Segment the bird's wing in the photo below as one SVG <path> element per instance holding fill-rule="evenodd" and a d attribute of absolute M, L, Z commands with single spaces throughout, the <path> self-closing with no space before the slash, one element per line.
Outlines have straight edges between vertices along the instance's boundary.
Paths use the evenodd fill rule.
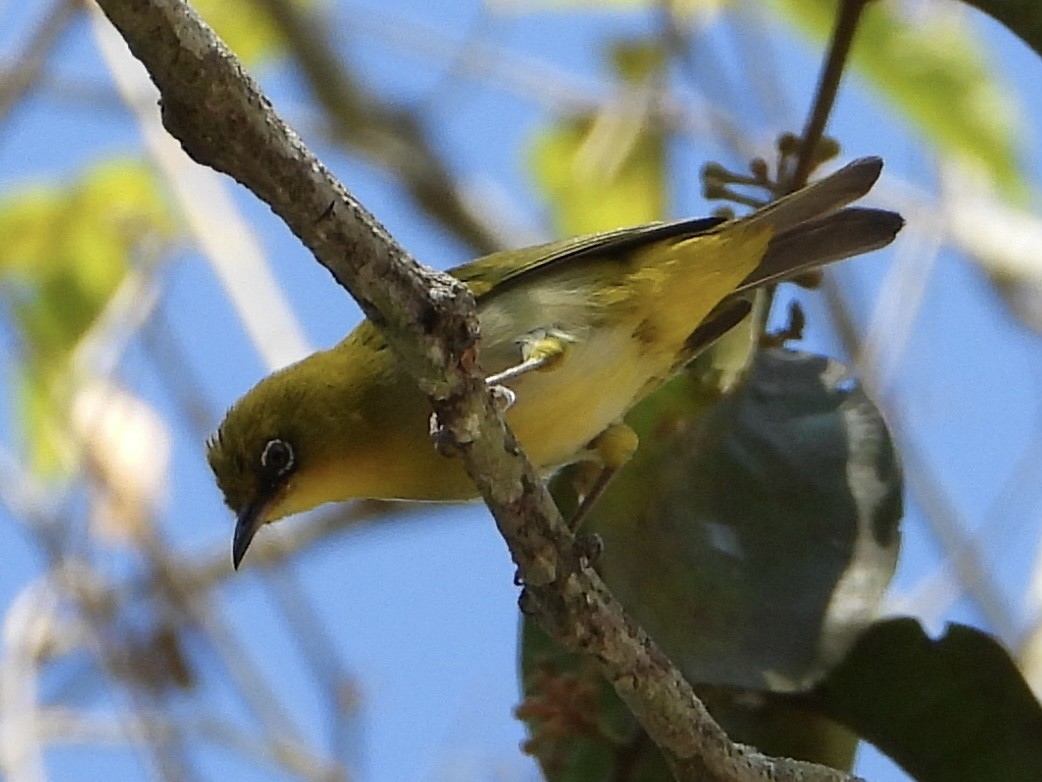
<path fill-rule="evenodd" d="M 538 274 L 590 257 L 605 260 L 613 256 L 622 259 L 635 247 L 674 237 L 688 238 L 708 231 L 725 222 L 724 218 L 710 217 L 663 223 L 654 223 L 565 239 L 516 250 L 501 251 L 449 270 L 448 273 L 466 284 L 479 300 Z"/>
<path fill-rule="evenodd" d="M 687 239 L 716 230 L 726 230 L 724 218 L 710 217 L 651 224 L 560 240 L 534 247 L 500 252 L 453 269 L 449 273 L 467 284 L 479 300 L 500 293 L 533 276 L 560 270 L 562 266 L 593 259 L 602 262 L 613 259 L 624 260 L 631 257 L 634 249 L 668 239 Z M 883 163 L 878 157 L 866 157 L 854 161 L 826 177 L 767 205 L 741 220 L 751 225 L 766 225 L 777 236 L 836 212 L 867 193 L 878 178 Z"/>

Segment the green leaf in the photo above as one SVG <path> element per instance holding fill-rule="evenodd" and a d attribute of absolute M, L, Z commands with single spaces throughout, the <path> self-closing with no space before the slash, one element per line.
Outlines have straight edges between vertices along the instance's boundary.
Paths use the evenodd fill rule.
<path fill-rule="evenodd" d="M 968 4 L 977 8 L 1001 22 L 1017 35 L 1038 54 L 1042 57 L 1042 5 L 1036 0 L 963 0 Z"/>
<path fill-rule="evenodd" d="M 759 354 L 745 383 L 702 417 L 697 413 L 698 390 L 690 376 L 679 379 L 635 409 L 627 419 L 641 437 L 641 448 L 596 506 L 586 524 L 604 540 L 605 550 L 598 566 L 607 584 L 691 681 L 771 691 L 801 691 L 822 677 L 872 619 L 895 566 L 899 541 L 896 529 L 901 516 L 901 473 L 883 418 L 858 386 L 845 383 L 845 369 L 835 361 L 806 354 L 770 349 Z"/>
<path fill-rule="evenodd" d="M 1020 195 L 1027 191 L 1018 166 L 1016 108 L 998 77 L 989 67 L 981 45 L 966 27 L 951 17 L 931 18 L 929 26 L 916 24 L 910 16 L 902 15 L 896 4 L 868 2 L 857 30 L 851 55 L 852 65 L 942 153 L 966 158 L 980 165 L 1011 194 Z M 790 23 L 822 42 L 830 36 L 838 8 L 837 0 L 771 0 L 771 5 Z"/>
<path fill-rule="evenodd" d="M 804 702 L 848 725 L 897 762 L 919 782 L 1028 782 L 1042 779 L 1042 710 L 1008 653 L 993 637 L 973 628 L 951 623 L 942 639 L 930 640 L 915 619 L 903 618 L 881 622 L 863 634 L 849 655 Z"/>

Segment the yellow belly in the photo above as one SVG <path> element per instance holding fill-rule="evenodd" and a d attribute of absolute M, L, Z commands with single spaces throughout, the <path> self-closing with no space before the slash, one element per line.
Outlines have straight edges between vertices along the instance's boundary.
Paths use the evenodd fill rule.
<path fill-rule="evenodd" d="M 651 373 L 664 369 L 653 364 L 666 363 L 649 354 L 627 329 L 604 329 L 586 341 L 576 344 L 560 364 L 542 371 L 532 372 L 508 384 L 517 395 L 517 402 L 507 413 L 507 419 L 533 464 L 544 470 L 551 470 L 570 462 L 588 443 L 622 416 L 638 398 Z"/>

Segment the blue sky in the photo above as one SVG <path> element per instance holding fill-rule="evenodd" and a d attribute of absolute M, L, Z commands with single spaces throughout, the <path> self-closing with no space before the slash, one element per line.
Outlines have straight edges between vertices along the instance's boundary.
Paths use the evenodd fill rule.
<path fill-rule="evenodd" d="M 326 540 L 298 558 L 288 570 L 328 628 L 341 667 L 361 688 L 361 712 L 349 724 L 347 745 L 365 780 L 533 779 L 536 772 L 516 748 L 524 733 L 509 713 L 518 700 L 515 666 L 517 592 L 507 551 L 482 506 L 415 509 L 420 520 L 362 529 Z M 940 480 L 944 497 L 973 526 L 994 515 L 984 548 L 989 568 L 1021 633 L 1030 626 L 1023 602 L 1039 543 L 1039 496 L 1026 488 L 1042 477 L 1042 466 L 1030 463 L 1018 484 L 1007 484 L 1021 455 L 1037 441 L 1039 341 L 1013 318 L 975 264 L 944 248 L 931 275 L 905 353 L 883 398 Z M 386 4 L 338 5 L 332 14 L 352 65 L 379 92 L 426 111 L 431 138 L 464 179 L 509 208 L 512 235 L 535 238 L 548 232 L 545 212 L 519 151 L 550 115 L 527 96 L 474 79 L 455 79 L 450 61 L 427 54 L 404 55 L 375 28 L 351 35 L 351 19 L 383 16 Z M 640 14 L 493 11 L 467 0 L 400 1 L 389 10 L 431 27 L 451 45 L 471 36 L 596 84 L 601 72 L 599 47 L 605 38 L 650 29 Z M 214 425 L 222 411 L 266 371 L 204 257 L 188 248 L 163 268 L 161 310 Z M 71 105 L 54 92 L 26 100 L 0 130 L 0 189 L 32 181 L 61 182 L 95 160 L 139 150 L 139 133 L 128 113 L 95 104 Z M 118 378 L 170 422 L 173 439 L 169 492 L 159 523 L 176 552 L 192 553 L 229 547 L 232 522 L 209 475 L 202 452 L 203 432 L 189 424 L 143 339 L 136 339 L 119 366 Z M 322 745 L 329 729 L 323 696 L 299 661 L 299 641 L 272 604 L 271 593 L 247 559 L 245 570 L 225 582 L 213 606 L 252 653 L 256 666 L 268 674 L 306 737 Z M 467 260 L 468 251 L 417 213 L 390 178 L 323 142 L 300 108 L 307 102 L 295 75 L 266 67 L 258 75 L 278 106 L 361 201 L 420 259 L 443 268 Z M 263 205 L 237 187 L 234 201 L 257 234 L 274 272 L 313 346 L 330 346 L 359 319 L 357 308 Z M 936 193 L 936 158 L 858 78 L 844 84 L 831 128 L 849 157 L 876 153 L 886 160 L 885 186 Z M 771 35 L 783 111 L 747 108 L 761 141 L 800 125 L 815 80 L 819 53 L 798 38 Z M 970 20 L 990 49 L 991 63 L 1023 111 L 1022 127 L 1036 129 L 1042 119 L 1037 94 L 1042 64 L 1021 42 L 977 13 Z M 910 595 L 940 566 L 941 550 L 923 512 L 923 486 L 910 478 L 903 555 L 894 584 L 897 599 Z M 119 749 L 72 748 L 52 751 L 47 764 L 55 779 L 145 778 L 139 759 Z M 0 574 L 0 605 L 8 605 L 41 572 L 42 557 L 8 509 L 0 506 L 0 549 L 7 553 Z M 49 72 L 104 88 L 108 81 L 88 25 L 81 21 L 67 35 Z M 723 147 L 708 142 L 675 151 L 674 216 L 707 213 L 694 182 L 700 162 L 725 155 Z M 863 326 L 895 253 L 888 251 L 835 272 Z M 203 776 L 237 781 L 285 778 L 208 745 L 194 759 Z M 207 703 L 249 725 L 243 705 L 205 661 L 210 649 L 194 642 L 188 650 L 206 676 Z M 35 15 L 30 3 L 0 5 L 0 57 L 10 57 Z M 842 357 L 820 300 L 801 294 L 811 315 L 807 348 Z M 927 618 L 933 632 L 952 620 L 987 625 L 974 601 L 962 598 Z M 735 33 L 726 28 L 708 37 L 707 43 L 734 77 L 742 58 L 729 56 Z M 1042 182 L 1039 144 L 1026 130 L 1021 148 L 1028 182 Z M 861 772 L 871 780 L 899 780 L 901 774 L 870 753 Z M 6 376 L 13 360 L 8 325 L 0 320 L 0 356 Z M 133 560 L 116 550 L 108 564 L 117 572 L 134 572 Z M 5 448 L 14 441 L 9 416 L 0 423 Z M 0 379 L 0 402 L 11 405 L 11 387 Z M 174 705 L 187 714 L 197 708 L 187 699 Z M 707 95 L 737 106 L 735 96 Z"/>

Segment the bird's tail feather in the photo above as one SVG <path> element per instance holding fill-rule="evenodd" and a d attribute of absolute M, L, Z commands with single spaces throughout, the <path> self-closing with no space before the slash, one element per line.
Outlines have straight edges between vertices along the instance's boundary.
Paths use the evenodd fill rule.
<path fill-rule="evenodd" d="M 766 253 L 758 266 L 734 292 L 741 293 L 755 287 L 796 275 L 807 270 L 886 246 L 893 240 L 905 223 L 899 214 L 884 210 L 851 207 L 803 222 L 772 237 Z"/>
<path fill-rule="evenodd" d="M 768 225 L 776 235 L 792 229 L 800 224 L 835 212 L 860 198 L 869 192 L 881 173 L 883 162 L 879 157 L 865 157 L 855 160 L 831 174 L 769 204 L 746 218 L 751 223 Z"/>

